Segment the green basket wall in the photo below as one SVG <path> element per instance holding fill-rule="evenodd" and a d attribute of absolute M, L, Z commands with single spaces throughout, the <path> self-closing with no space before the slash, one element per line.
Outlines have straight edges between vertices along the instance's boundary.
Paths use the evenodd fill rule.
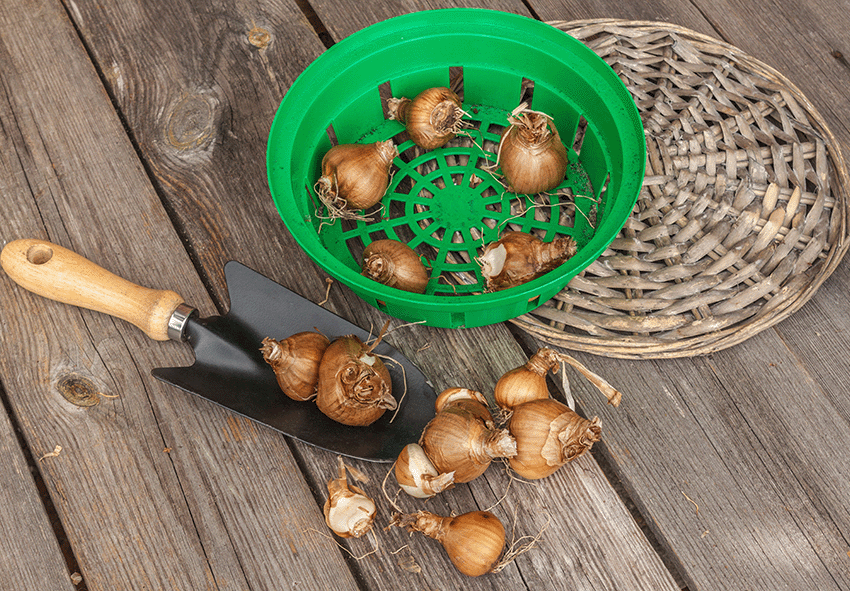
<path fill-rule="evenodd" d="M 267 163 L 271 194 L 286 226 L 309 256 L 330 274 L 370 304 L 397 318 L 442 327 L 474 327 L 499 322 L 527 313 L 553 296 L 598 256 L 615 237 L 632 210 L 642 183 L 645 163 L 645 142 L 640 117 L 628 91 L 610 67 L 584 45 L 549 25 L 517 15 L 481 9 L 445 9 L 408 14 L 373 25 L 337 43 L 306 68 L 287 93 L 273 121 L 268 144 Z M 495 149 L 510 112 L 530 96 L 532 109 L 551 115 L 569 152 L 570 165 L 563 185 L 546 195 L 518 196 L 505 191 L 496 174 L 488 171 L 496 162 Z M 334 143 L 369 143 L 392 138 L 399 149 L 390 186 L 373 221 L 327 220 L 313 187 L 321 172 L 321 159 Z M 475 257 L 505 229 L 520 229 L 550 240 L 559 234 L 572 236 L 579 245 L 577 254 L 555 270 L 529 283 L 499 292 L 485 293 Z M 409 140 L 401 123 L 385 119 L 386 96 L 411 97 L 434 85 L 459 88 L 468 124 L 466 135 L 435 151 L 422 151 Z M 433 274 L 425 294 L 413 294 L 379 284 L 361 275 L 359 253 L 372 241 L 386 237 L 400 239 L 416 249 Z"/>

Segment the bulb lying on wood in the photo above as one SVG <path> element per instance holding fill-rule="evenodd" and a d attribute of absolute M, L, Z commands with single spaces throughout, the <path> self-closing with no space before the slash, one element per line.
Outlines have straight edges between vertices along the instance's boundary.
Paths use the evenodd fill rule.
<path fill-rule="evenodd" d="M 283 340 L 278 340 L 268 337 L 263 339 L 261 350 L 264 359 L 274 370 L 278 384 L 284 393 L 293 400 L 302 401 L 310 400 L 315 397 L 318 380 L 319 365 L 323 355 L 329 344 L 329 339 L 320 333 L 313 331 L 305 331 L 291 336 Z"/>
<path fill-rule="evenodd" d="M 419 511 L 414 514 L 395 514 L 389 524 L 405 528 L 411 532 L 419 532 L 441 543 L 452 563 L 462 574 L 475 577 L 491 572 L 496 568 L 505 546 L 505 530 L 500 520 L 490 511 L 475 511 L 452 517 L 445 517 L 426 511 Z"/>
<path fill-rule="evenodd" d="M 582 417 L 563 403 L 550 398 L 526 402 L 515 407 L 508 422 L 508 428 L 516 442 L 516 454 L 509 459 L 510 466 L 521 477 L 533 480 L 547 477 L 568 462 L 577 458 L 590 449 L 595 442 L 601 439 L 601 422 L 598 417 L 588 420 Z"/>
<path fill-rule="evenodd" d="M 326 523 L 333 532 L 343 538 L 359 537 L 371 530 L 377 510 L 375 503 L 360 488 L 348 484 L 345 466 L 343 460 L 339 457 L 339 476 L 327 483 L 329 496 L 324 505 L 323 510 Z"/>
<path fill-rule="evenodd" d="M 372 353 L 373 348 L 379 343 L 380 337 L 368 347 L 357 336 L 349 335 L 337 339 L 329 345 L 320 363 L 316 402 L 319 410 L 332 419 L 343 424 L 354 426 L 363 426 L 370 425 L 381 417 L 386 410 L 396 410 L 397 402 L 392 395 L 392 383 L 390 373 L 379 357 Z"/>
<path fill-rule="evenodd" d="M 438 406 L 439 410 L 423 430 L 419 443 L 425 454 L 439 473 L 455 472 L 454 481 L 458 483 L 468 482 L 483 474 L 494 458 L 510 458 L 516 454 L 516 442 L 507 430 L 497 428 L 487 407 L 472 395 L 457 398 Z"/>
<path fill-rule="evenodd" d="M 414 250 L 404 243 L 393 239 L 381 239 L 370 243 L 365 249 L 362 256 L 363 261 L 361 266 L 363 275 L 388 286 L 415 293 L 424 293 L 428 283 L 429 276 L 424 264 Z"/>
<path fill-rule="evenodd" d="M 391 98 L 388 102 L 388 118 L 404 124 L 412 141 L 423 149 L 431 150 L 442 146 L 454 137 L 463 128 L 461 101 L 453 91 L 444 87 L 435 87 L 424 90 L 413 99 L 403 98 Z"/>
<path fill-rule="evenodd" d="M 392 140 L 368 144 L 340 144 L 332 147 L 323 157 L 320 177 L 315 186 L 317 194 L 328 209 L 330 217 L 357 219 L 363 218 L 354 211 L 368 208 L 376 204 L 383 198 L 389 183 L 389 173 L 394 158 L 398 155 L 398 151 Z"/>
<path fill-rule="evenodd" d="M 438 395 L 435 401 L 435 411 L 440 412 L 446 407 L 454 404 L 465 405 L 471 410 L 477 413 L 486 421 L 491 421 L 492 417 L 487 407 L 487 401 L 484 395 L 478 391 L 461 387 L 452 387 L 444 390 Z M 470 400 L 472 404 L 467 404 Z"/>
<path fill-rule="evenodd" d="M 544 113 L 528 110 L 526 103 L 523 103 L 508 116 L 508 127 L 503 131 L 498 149 L 497 160 L 500 164 L 509 191 L 521 194 L 534 194 L 550 190 L 558 186 L 564 179 L 568 163 L 567 151 L 561 140 L 552 118 Z"/>
<path fill-rule="evenodd" d="M 452 487 L 454 483 L 454 472 L 439 473 L 417 443 L 407 444 L 398 457 L 395 466 L 395 476 L 400 487 L 408 494 L 417 498 L 429 498 Z"/>
<path fill-rule="evenodd" d="M 482 255 L 476 259 L 481 268 L 481 272 L 485 280 L 487 291 L 495 291 L 517 286 L 537 278 L 554 269 L 576 254 L 577 248 L 575 241 L 570 236 L 559 236 L 549 243 L 525 232 L 505 232 L 500 239 L 485 246 Z"/>
<path fill-rule="evenodd" d="M 560 361 L 557 353 L 550 348 L 541 348 L 531 356 L 526 363 L 507 372 L 500 377 L 494 388 L 494 396 L 496 404 L 504 410 L 510 410 L 522 403 L 533 400 L 550 398 L 548 386 L 546 379 L 548 372 L 557 373 L 560 366 Z"/>

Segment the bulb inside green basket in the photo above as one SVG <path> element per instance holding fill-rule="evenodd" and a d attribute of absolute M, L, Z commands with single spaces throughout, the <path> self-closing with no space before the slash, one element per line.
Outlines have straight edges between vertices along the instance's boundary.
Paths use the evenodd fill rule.
<path fill-rule="evenodd" d="M 271 193 L 285 223 L 301 246 L 320 266 L 373 306 L 404 320 L 445 327 L 478 326 L 502 321 L 530 311 L 558 293 L 577 274 L 594 261 L 617 234 L 633 208 L 642 182 L 646 154 L 642 127 L 633 99 L 611 68 L 584 45 L 551 26 L 516 15 L 480 9 L 448 9 L 404 15 L 366 28 L 333 46 L 305 70 L 286 95 L 273 124 L 269 140 L 268 167 Z M 397 147 L 389 185 L 380 203 L 353 219 L 330 219 L 313 189 L 324 154 L 337 143 L 371 143 L 391 140 Z M 561 183 L 542 193 L 521 196 L 508 191 L 497 160 L 499 140 L 512 112 L 522 103 L 551 117 L 567 152 L 567 168 Z M 554 270 L 523 285 L 494 292 L 489 289 L 477 260 L 486 246 L 508 231 L 522 231 L 548 242 L 568 236 L 577 244 L 577 254 Z M 401 123 L 388 118 L 387 100 L 414 96 L 431 87 L 449 87 L 462 99 L 463 125 L 455 138 L 438 148 L 426 151 L 415 144 Z M 423 295 L 389 287 L 361 275 L 362 252 L 372 243 L 387 238 L 408 244 L 424 263 L 430 277 Z"/>
<path fill-rule="evenodd" d="M 579 244 L 586 243 L 593 234 L 598 200 L 573 146 L 569 148 L 570 159 L 567 175 L 557 187 L 545 194 L 519 195 L 508 192 L 496 162 L 499 139 L 510 111 L 480 106 L 469 106 L 465 129 L 444 147 L 427 151 L 404 139 L 405 131 L 394 122 L 388 121 L 358 140 L 364 143 L 394 139 L 399 148 L 390 185 L 380 205 L 363 212 L 366 220 L 341 220 L 329 224 L 318 207 L 314 221 L 316 232 L 321 242 L 333 256 L 354 270 L 360 270 L 363 250 L 373 241 L 389 238 L 405 242 L 420 255 L 432 276 L 425 293 L 452 296 L 486 292 L 486 282 L 476 261 L 486 245 L 497 240 L 505 231 L 523 231 L 549 242 L 560 236 L 570 236 Z"/>

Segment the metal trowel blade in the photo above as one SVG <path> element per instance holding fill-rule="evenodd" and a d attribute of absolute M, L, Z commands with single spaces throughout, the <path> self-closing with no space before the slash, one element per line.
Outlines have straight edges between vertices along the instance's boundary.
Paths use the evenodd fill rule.
<path fill-rule="evenodd" d="M 186 340 L 193 346 L 196 360 L 190 367 L 155 368 L 151 374 L 162 381 L 212 401 L 250 419 L 266 425 L 300 441 L 346 456 L 369 461 L 393 462 L 405 445 L 417 442 L 425 426 L 434 415 L 435 392 L 422 372 L 398 351 L 382 340 L 374 353 L 392 359 L 384 362 L 392 375 L 392 394 L 400 402 L 398 411 L 387 411 L 381 419 L 366 427 L 352 427 L 335 422 L 319 411 L 314 401 L 298 402 L 286 397 L 278 386 L 274 372 L 263 359 L 260 349 L 263 337 L 282 339 L 299 332 L 316 329 L 330 339 L 353 334 L 365 342 L 375 336 L 241 264 L 230 261 L 224 268 L 232 307 L 226 315 L 206 318 L 190 318 L 185 329 Z"/>

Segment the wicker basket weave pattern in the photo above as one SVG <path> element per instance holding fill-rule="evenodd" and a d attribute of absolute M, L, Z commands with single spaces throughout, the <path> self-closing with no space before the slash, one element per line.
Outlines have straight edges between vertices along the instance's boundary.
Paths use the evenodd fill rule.
<path fill-rule="evenodd" d="M 512 322 L 552 345 L 614 357 L 632 358 L 679 357 L 708 353 L 732 346 L 769 327 L 799 309 L 833 271 L 847 250 L 848 176 L 836 139 L 804 95 L 779 73 L 732 46 L 694 32 L 664 23 L 601 20 L 549 23 L 586 43 L 618 73 L 637 102 L 646 133 L 647 171 L 637 205 L 618 237 L 601 257 L 540 308 Z"/>

